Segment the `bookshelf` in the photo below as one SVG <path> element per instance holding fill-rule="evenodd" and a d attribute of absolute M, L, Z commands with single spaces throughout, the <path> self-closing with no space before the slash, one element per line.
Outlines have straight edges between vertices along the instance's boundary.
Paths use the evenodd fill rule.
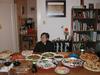
<path fill-rule="evenodd" d="M 100 44 L 100 9 L 94 9 L 80 8 L 72 8 L 72 28 L 71 26 L 72 30 L 72 35 L 73 33 L 72 41 L 72 45 L 73 43 L 72 48 L 75 50 L 79 50 L 82 43 L 83 45 L 84 43 L 85 49 L 87 49 L 91 48 L 95 50 L 96 48 L 96 46 L 99 42 Z"/>

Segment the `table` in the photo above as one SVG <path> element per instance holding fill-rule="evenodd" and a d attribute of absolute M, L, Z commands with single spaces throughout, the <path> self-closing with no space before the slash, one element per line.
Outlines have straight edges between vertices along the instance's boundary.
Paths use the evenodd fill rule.
<path fill-rule="evenodd" d="M 16 72 L 12 70 L 9 72 L 11 74 L 5 73 L 0 73 L 0 75 L 58 75 L 54 72 L 55 68 L 46 70 L 39 68 L 38 67 L 38 72 L 36 73 L 32 73 L 32 71 L 30 70 L 26 73 L 24 73 L 16 74 Z M 72 68 L 74 69 L 70 68 L 70 73 L 67 75 L 100 75 L 100 72 L 93 72 L 88 70 L 83 67 L 75 67 L 77 68 Z M 60 66 L 62 66 L 61 64 Z M 69 54 L 69 53 L 68 52 L 68 54 Z"/>
<path fill-rule="evenodd" d="M 76 67 L 78 68 L 70 69 L 70 73 L 67 75 L 100 75 L 100 72 L 94 72 L 87 70 L 82 67 Z M 38 69 L 38 72 L 36 73 L 32 73 L 31 70 L 26 73 L 24 73 L 16 74 L 15 72 L 11 72 L 10 75 L 57 75 L 54 71 L 54 69 L 50 69 L 46 70 L 42 69 Z M 9 75 L 6 73 L 0 73 L 0 75 Z"/>

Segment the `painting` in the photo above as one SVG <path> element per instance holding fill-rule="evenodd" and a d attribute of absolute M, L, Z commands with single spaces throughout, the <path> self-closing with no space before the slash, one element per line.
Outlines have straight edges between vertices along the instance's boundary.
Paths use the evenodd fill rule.
<path fill-rule="evenodd" d="M 66 15 L 66 0 L 47 0 L 46 2 L 47 16 L 54 17 L 65 17 Z"/>

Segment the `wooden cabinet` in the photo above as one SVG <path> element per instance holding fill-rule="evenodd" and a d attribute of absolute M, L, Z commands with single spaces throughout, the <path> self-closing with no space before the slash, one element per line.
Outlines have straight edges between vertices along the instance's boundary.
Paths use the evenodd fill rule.
<path fill-rule="evenodd" d="M 82 43 L 83 45 L 84 43 L 85 49 L 94 49 L 95 51 L 96 47 L 96 46 L 99 42 L 100 44 L 100 9 L 86 9 L 76 8 L 72 8 L 72 26 L 73 40 L 73 49 L 79 50 Z"/>

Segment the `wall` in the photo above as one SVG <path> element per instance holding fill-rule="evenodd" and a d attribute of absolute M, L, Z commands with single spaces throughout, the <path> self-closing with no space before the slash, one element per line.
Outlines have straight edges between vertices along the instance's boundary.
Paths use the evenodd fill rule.
<path fill-rule="evenodd" d="M 0 0 L 0 24 L 2 28 L 0 30 L 0 51 L 3 50 L 7 49 L 8 50 L 17 50 L 18 46 L 17 48 L 17 40 L 16 33 L 16 29 L 15 22 L 16 24 L 15 20 L 15 16 L 14 12 L 15 14 L 14 9 L 14 1 L 12 0 Z"/>
<path fill-rule="evenodd" d="M 94 8 L 100 8 L 100 0 L 84 0 L 84 5 L 86 5 L 87 9 L 89 7 L 89 3 L 93 3 L 94 4 Z"/>
<path fill-rule="evenodd" d="M 59 38 L 64 39 L 63 29 L 60 27 L 65 26 L 63 27 L 67 26 L 69 29 L 70 32 L 71 20 L 71 10 L 72 6 L 79 6 L 80 4 L 80 0 L 66 0 L 66 17 L 57 17 L 59 18 L 53 17 L 51 18 L 46 16 L 46 3 L 45 5 L 46 1 L 47 0 L 37 0 L 37 21 L 38 35 L 38 41 L 40 38 L 40 34 L 43 32 L 48 32 L 50 34 L 51 38 L 50 37 L 51 40 L 55 39 L 59 37 Z"/>

